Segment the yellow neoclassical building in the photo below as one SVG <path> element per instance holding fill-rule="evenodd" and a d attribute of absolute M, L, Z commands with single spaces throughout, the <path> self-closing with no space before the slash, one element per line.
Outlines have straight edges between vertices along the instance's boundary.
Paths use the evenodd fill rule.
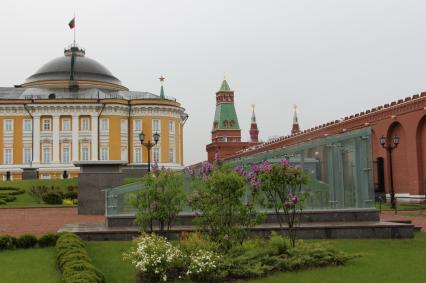
<path fill-rule="evenodd" d="M 0 180 L 12 180 L 21 179 L 24 171 L 37 172 L 38 177 L 48 179 L 74 177 L 79 174 L 79 168 L 73 165 L 74 161 L 119 160 L 127 162 L 125 174 L 137 176 L 147 166 L 148 152 L 139 139 L 139 133 L 145 133 L 145 142 L 155 133 L 160 133 L 159 143 L 151 149 L 151 160 L 157 161 L 160 167 L 179 169 L 183 168 L 183 127 L 188 116 L 176 99 L 164 96 L 164 90 L 162 84 L 158 95 L 147 92 L 131 91 L 127 88 L 106 68 L 96 61 L 87 57 L 83 49 L 75 45 L 64 50 L 64 55 L 48 62 L 22 84 L 11 87 L 0 87 Z"/>

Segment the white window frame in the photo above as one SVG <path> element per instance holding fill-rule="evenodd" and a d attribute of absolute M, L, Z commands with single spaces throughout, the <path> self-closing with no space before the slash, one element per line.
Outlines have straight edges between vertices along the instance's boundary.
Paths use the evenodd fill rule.
<path fill-rule="evenodd" d="M 142 120 L 140 119 L 135 119 L 134 122 L 134 131 L 142 131 Z"/>
<path fill-rule="evenodd" d="M 174 147 L 170 147 L 169 150 L 169 156 L 168 158 L 170 163 L 175 163 L 175 151 Z"/>
<path fill-rule="evenodd" d="M 51 163 L 52 159 L 52 146 L 49 144 L 43 144 L 42 147 L 42 162 L 43 164 L 47 164 Z M 47 157 L 49 158 L 46 158 Z"/>
<path fill-rule="evenodd" d="M 153 119 L 152 122 L 152 131 L 153 133 L 157 132 L 160 133 L 161 131 L 161 120 L 159 119 Z M 157 124 L 158 127 L 156 127 L 156 124 Z M 159 122 L 157 123 L 155 122 Z"/>
<path fill-rule="evenodd" d="M 50 118 L 43 118 L 42 121 L 42 131 L 52 131 L 52 123 Z M 46 126 L 46 125 L 48 125 L 47 129 Z M 47 122 L 49 123 L 46 123 Z"/>
<path fill-rule="evenodd" d="M 142 163 L 142 148 L 140 147 L 135 147 L 134 150 L 134 163 Z"/>
<path fill-rule="evenodd" d="M 100 131 L 108 131 L 109 129 L 109 118 L 100 118 Z"/>
<path fill-rule="evenodd" d="M 89 131 L 90 129 L 90 118 L 84 117 L 85 118 L 81 118 L 81 131 Z"/>
<path fill-rule="evenodd" d="M 24 147 L 23 150 L 23 164 L 30 164 L 32 161 L 32 148 L 28 147 Z M 27 155 L 28 153 L 28 157 Z"/>
<path fill-rule="evenodd" d="M 107 146 L 101 146 L 100 151 L 100 160 L 109 160 L 109 147 Z"/>
<path fill-rule="evenodd" d="M 23 122 L 23 131 L 26 132 L 31 132 L 32 130 L 32 120 L 30 119 L 24 119 Z M 27 127 L 28 125 L 28 129 Z"/>
<path fill-rule="evenodd" d="M 4 132 L 13 132 L 13 119 L 5 119 L 4 122 Z"/>
<path fill-rule="evenodd" d="M 90 148 L 89 144 L 81 144 L 80 151 L 80 160 L 85 161 L 91 160 L 90 159 Z M 83 158 L 85 157 L 84 150 L 85 149 L 87 149 L 87 158 Z"/>
<path fill-rule="evenodd" d="M 71 148 L 70 144 L 67 143 L 62 146 L 62 153 L 61 160 L 63 164 L 70 164 L 71 162 Z M 65 150 L 67 150 L 68 154 L 67 158 L 65 158 Z"/>
<path fill-rule="evenodd" d="M 13 164 L 13 148 L 9 147 L 8 148 L 4 148 L 4 163 L 5 165 L 9 165 Z M 9 154 L 6 152 L 10 152 L 10 154 Z"/>
<path fill-rule="evenodd" d="M 127 132 L 128 128 L 127 130 L 128 126 L 128 120 L 126 119 L 121 119 L 120 126 L 120 131 L 123 132 Z"/>
<path fill-rule="evenodd" d="M 152 150 L 152 158 L 153 162 L 155 162 L 160 163 L 161 157 L 161 151 L 159 147 L 153 147 Z"/>
<path fill-rule="evenodd" d="M 174 135 L 175 133 L 175 127 L 176 129 L 175 124 L 176 124 L 174 120 L 169 120 L 169 134 L 170 134 Z"/>
<path fill-rule="evenodd" d="M 69 118 L 63 118 L 62 121 L 62 131 L 71 131 L 71 119 Z M 69 125 L 67 126 L 69 127 L 64 127 L 65 124 Z"/>

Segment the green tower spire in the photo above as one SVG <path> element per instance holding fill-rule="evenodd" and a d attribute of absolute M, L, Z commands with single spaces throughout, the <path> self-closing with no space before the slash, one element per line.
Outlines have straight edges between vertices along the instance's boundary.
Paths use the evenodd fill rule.
<path fill-rule="evenodd" d="M 161 99 L 165 99 L 164 90 L 163 83 L 165 79 L 162 75 L 159 79 L 161 83 L 160 96 Z"/>
<path fill-rule="evenodd" d="M 226 80 L 224 79 L 221 86 L 220 90 L 216 93 L 216 107 L 214 120 L 213 125 L 213 131 L 224 130 L 240 130 L 237 116 L 234 104 L 234 94 Z"/>

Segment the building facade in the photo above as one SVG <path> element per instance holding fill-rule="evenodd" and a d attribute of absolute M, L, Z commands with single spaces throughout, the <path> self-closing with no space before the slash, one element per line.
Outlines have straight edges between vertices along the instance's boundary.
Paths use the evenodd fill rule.
<path fill-rule="evenodd" d="M 0 179 L 5 180 L 21 179 L 23 171 L 31 168 L 37 171 L 39 178 L 59 178 L 76 177 L 80 169 L 72 164 L 76 161 L 93 160 L 119 160 L 128 162 L 128 169 L 138 169 L 145 168 L 149 153 L 141 144 L 138 134 L 143 131 L 147 140 L 152 140 L 152 135 L 156 132 L 160 134 L 160 141 L 151 151 L 152 160 L 158 162 L 160 167 L 179 169 L 183 167 L 183 128 L 188 115 L 176 99 L 164 96 L 164 89 L 161 85 L 160 96 L 148 92 L 130 91 L 106 68 L 95 60 L 86 57 L 84 50 L 74 45 L 66 49 L 63 56 L 52 60 L 44 65 L 22 84 L 11 87 L 0 87 Z"/>

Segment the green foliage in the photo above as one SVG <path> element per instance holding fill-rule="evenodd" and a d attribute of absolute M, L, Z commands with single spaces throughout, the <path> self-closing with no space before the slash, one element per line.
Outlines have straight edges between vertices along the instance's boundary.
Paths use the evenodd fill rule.
<path fill-rule="evenodd" d="M 37 244 L 37 239 L 34 235 L 24 234 L 25 235 L 21 235 L 17 240 L 16 248 L 25 248 L 23 249 L 32 248 Z"/>
<path fill-rule="evenodd" d="M 54 191 L 50 192 L 48 192 L 42 196 L 42 199 L 45 203 L 50 204 L 62 204 L 62 202 L 63 198 L 62 193 Z"/>
<path fill-rule="evenodd" d="M 255 210 L 255 199 L 252 195 L 252 201 L 248 203 L 244 203 L 243 198 L 246 192 L 245 188 L 246 182 L 244 178 L 233 171 L 227 165 L 223 165 L 214 169 L 210 175 L 204 175 L 201 179 L 194 178 L 193 183 L 195 189 L 190 201 L 193 210 L 199 212 L 198 216 L 195 218 L 194 223 L 198 225 L 204 233 L 208 234 L 212 240 L 220 244 L 221 248 L 228 250 L 235 244 L 240 244 L 248 234 L 246 228 L 251 227 L 261 222 L 262 216 Z"/>
<path fill-rule="evenodd" d="M 8 202 L 12 202 L 16 200 L 16 196 L 24 193 L 25 191 L 21 189 L 13 187 L 2 187 L 4 188 L 0 188 L 0 205 L 4 205 L 8 203 Z"/>
<path fill-rule="evenodd" d="M 58 238 L 59 238 L 59 234 L 55 233 L 50 233 L 42 236 L 38 239 L 38 243 L 39 247 L 46 247 L 55 246 Z"/>
<path fill-rule="evenodd" d="M 0 236 L 0 251 L 5 250 L 11 250 L 16 248 L 17 246 L 17 240 L 15 237 L 8 235 L 4 235 L 6 236 Z"/>
<path fill-rule="evenodd" d="M 215 242 L 211 241 L 207 236 L 198 232 L 192 232 L 190 233 L 183 233 L 180 238 L 179 243 L 179 245 L 182 251 L 187 254 L 190 254 L 201 249 L 209 251 L 216 251 L 219 249 L 219 245 Z"/>
<path fill-rule="evenodd" d="M 308 193 L 302 191 L 302 185 L 307 183 L 308 179 L 307 175 L 305 175 L 302 169 L 289 166 L 287 162 L 284 161 L 280 164 L 273 164 L 271 167 L 268 163 L 262 165 L 268 169 L 257 173 L 257 179 L 260 183 L 261 190 L 265 198 L 267 207 L 274 210 L 281 227 L 285 221 L 288 226 L 288 232 L 291 244 L 294 247 L 296 243 L 297 230 L 297 226 L 300 220 L 301 213 L 304 207 L 304 202 L 308 195 Z"/>
<path fill-rule="evenodd" d="M 158 224 L 160 233 L 162 233 L 166 230 L 170 230 L 172 223 L 178 214 L 182 209 L 184 204 L 185 196 L 183 189 L 183 177 L 182 173 L 170 170 L 156 170 L 154 175 L 152 174 L 148 174 L 142 179 L 144 188 L 130 199 L 131 204 L 138 209 L 136 216 L 136 222 L 140 225 L 142 229 L 147 228 L 152 232 L 155 224 Z"/>
<path fill-rule="evenodd" d="M 124 258 L 130 260 L 135 266 L 138 272 L 139 278 L 144 282 L 150 282 L 171 281 L 182 277 L 185 264 L 184 255 L 180 249 L 174 246 L 163 237 L 157 235 L 153 233 L 151 234 L 143 234 L 134 241 L 134 245 L 128 252 L 124 254 Z"/>
<path fill-rule="evenodd" d="M 240 247 L 231 250 L 225 262 L 228 272 L 228 277 L 235 278 L 251 278 L 262 277 L 273 272 L 284 271 L 293 271 L 316 267 L 335 265 L 343 265 L 353 257 L 337 250 L 327 245 L 318 243 L 307 243 L 299 241 L 297 246 L 293 248 L 290 241 L 281 236 L 273 234 L 269 240 L 256 239 L 247 241 Z"/>
<path fill-rule="evenodd" d="M 8 203 L 3 199 L 0 199 L 0 205 L 4 205 Z"/>
<path fill-rule="evenodd" d="M 63 283 L 76 283 L 80 282 L 95 283 L 104 283 L 105 279 L 102 273 L 94 267 L 90 258 L 85 248 L 84 244 L 79 237 L 71 233 L 62 233 L 57 240 L 56 247 L 56 255 L 58 267 L 62 274 Z"/>
<path fill-rule="evenodd" d="M 42 200 L 44 195 L 49 191 L 49 188 L 46 186 L 33 186 L 29 191 L 29 195 L 35 199 L 38 203 L 41 203 Z"/>
<path fill-rule="evenodd" d="M 63 194 L 63 198 L 66 199 L 70 199 L 75 200 L 73 199 L 78 199 L 78 193 L 75 191 L 70 191 L 72 192 L 67 192 Z"/>

